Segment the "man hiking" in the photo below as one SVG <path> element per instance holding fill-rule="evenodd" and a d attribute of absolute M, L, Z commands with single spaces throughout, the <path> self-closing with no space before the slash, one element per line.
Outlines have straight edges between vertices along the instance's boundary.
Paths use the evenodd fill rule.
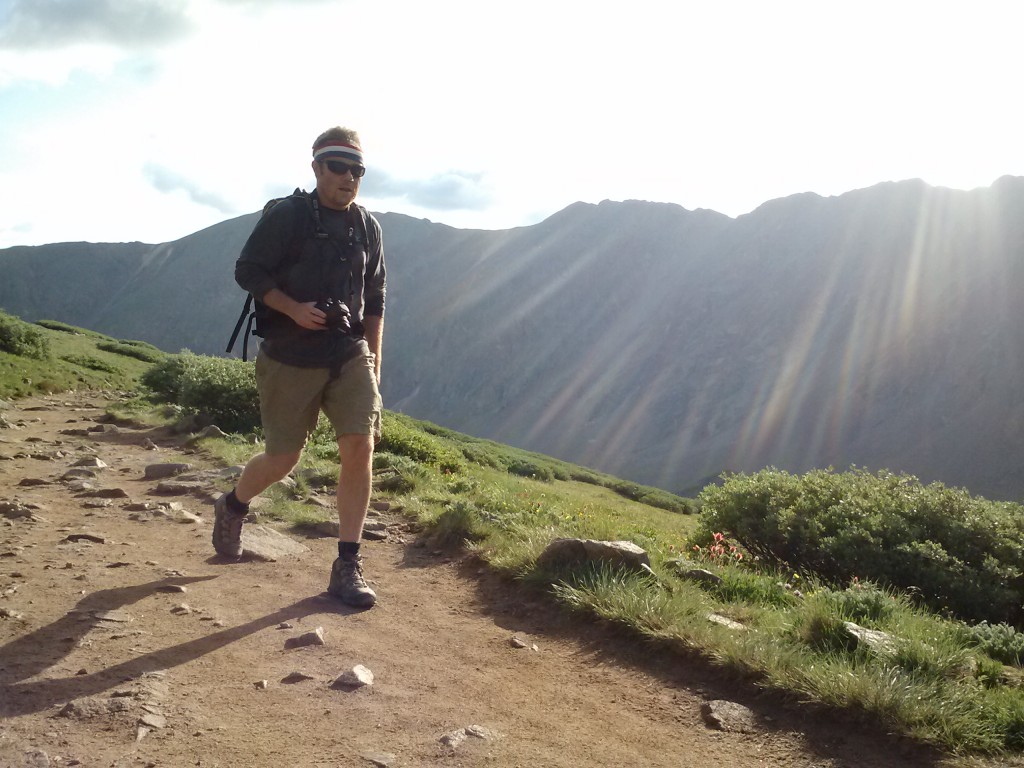
<path fill-rule="evenodd" d="M 316 189 L 310 195 L 299 191 L 265 211 L 243 248 L 235 266 L 235 281 L 256 298 L 259 333 L 265 337 L 254 363 L 266 449 L 248 461 L 234 489 L 216 500 L 213 545 L 218 554 L 235 560 L 242 556 L 241 531 L 250 500 L 294 469 L 322 410 L 336 432 L 340 464 L 337 497 L 339 525 L 338 557 L 333 563 L 327 592 L 351 606 L 374 606 L 376 595 L 363 578 L 359 548 L 371 490 L 373 448 L 380 435 L 381 401 L 379 390 L 386 278 L 379 222 L 355 202 L 365 169 L 359 136 L 349 128 L 335 127 L 318 136 L 312 147 Z"/>

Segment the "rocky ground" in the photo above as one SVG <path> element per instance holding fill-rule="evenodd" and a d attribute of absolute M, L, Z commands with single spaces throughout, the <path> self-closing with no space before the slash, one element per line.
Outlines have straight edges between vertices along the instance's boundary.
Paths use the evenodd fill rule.
<path fill-rule="evenodd" d="M 840 717 L 781 702 L 690 658 L 655 656 L 608 628 L 563 614 L 545 599 L 494 578 L 472 558 L 430 550 L 396 511 L 377 503 L 363 550 L 368 578 L 380 597 L 375 609 L 359 612 L 341 606 L 324 593 L 336 544 L 328 537 L 281 536 L 254 523 L 246 527 L 247 559 L 232 564 L 215 557 L 210 545 L 211 501 L 224 478 L 180 437 L 138 425 L 105 423 L 103 394 L 74 393 L 8 403 L 0 418 L 0 766 L 663 766 L 924 767 L 940 762 L 928 751 Z"/>

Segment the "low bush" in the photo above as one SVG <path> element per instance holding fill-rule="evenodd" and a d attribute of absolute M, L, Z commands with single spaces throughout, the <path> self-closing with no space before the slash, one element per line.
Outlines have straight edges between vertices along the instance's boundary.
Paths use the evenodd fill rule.
<path fill-rule="evenodd" d="M 456 473 L 462 471 L 464 467 L 463 457 L 453 449 L 449 441 L 427 433 L 410 418 L 402 415 L 386 412 L 383 419 L 382 430 L 382 440 L 378 446 L 379 450 L 411 458 L 418 462 L 431 465 L 442 471 Z"/>
<path fill-rule="evenodd" d="M 43 319 L 36 321 L 35 324 L 47 329 L 66 333 L 73 335 L 82 335 L 86 333 L 84 330 L 61 322 Z"/>
<path fill-rule="evenodd" d="M 96 345 L 98 349 L 125 356 L 134 358 L 144 362 L 155 363 L 161 360 L 166 353 L 150 345 L 140 342 L 126 343 L 122 341 L 100 341 Z"/>
<path fill-rule="evenodd" d="M 161 361 L 142 376 L 142 383 L 163 399 L 176 404 L 191 413 L 202 414 L 224 431 L 245 433 L 258 429 L 260 424 L 259 406 L 253 365 L 238 360 L 205 356 L 184 352 Z"/>
<path fill-rule="evenodd" d="M 512 474 L 547 482 L 552 482 L 555 478 L 554 472 L 548 467 L 524 458 L 514 458 L 507 464 L 507 471 Z"/>
<path fill-rule="evenodd" d="M 45 359 L 49 356 L 50 348 L 49 341 L 42 331 L 16 317 L 0 311 L 0 351 L 7 352 L 11 354 L 40 360 Z"/>
<path fill-rule="evenodd" d="M 1024 584 L 1024 513 L 1019 505 L 987 501 L 937 483 L 925 487 L 914 477 L 881 471 L 876 476 L 860 470 L 843 473 L 819 470 L 798 477 L 773 468 L 754 474 L 729 475 L 721 486 L 706 486 L 699 498 L 703 508 L 695 543 L 709 542 L 716 531 L 724 532 L 762 561 L 815 574 L 828 584 L 845 585 L 857 577 L 914 594 L 930 608 L 968 620 L 1020 621 Z"/>
<path fill-rule="evenodd" d="M 69 354 L 61 356 L 61 359 L 70 363 L 93 370 L 115 374 L 122 372 L 118 367 L 106 361 L 93 356 L 81 354 Z"/>
<path fill-rule="evenodd" d="M 177 403 L 184 372 L 185 354 L 169 355 L 144 372 L 141 377 L 141 383 L 161 399 L 171 403 Z"/>
<path fill-rule="evenodd" d="M 1024 633 L 1018 631 L 1013 627 L 1004 623 L 992 624 L 983 622 L 973 626 L 963 626 L 961 631 L 966 642 L 982 651 L 993 659 L 1007 665 L 1018 666 L 1024 665 Z"/>

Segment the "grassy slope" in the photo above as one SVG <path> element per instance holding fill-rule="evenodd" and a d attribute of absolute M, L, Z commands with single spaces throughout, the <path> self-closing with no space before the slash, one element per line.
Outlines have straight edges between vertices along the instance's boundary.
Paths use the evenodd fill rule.
<path fill-rule="evenodd" d="M 965 640 L 960 625 L 920 611 L 903 597 L 867 586 L 843 589 L 803 583 L 793 574 L 762 572 L 748 564 L 692 552 L 688 539 L 698 518 L 674 511 L 692 509 L 694 503 L 561 461 L 460 434 L 397 414 L 385 413 L 385 439 L 376 462 L 376 490 L 422 523 L 437 546 L 467 546 L 499 572 L 546 589 L 568 608 L 620 623 L 645 641 L 655 640 L 667 650 L 694 650 L 709 662 L 746 675 L 757 684 L 863 715 L 890 728 L 956 752 L 1018 754 L 1024 746 L 1024 696 L 1013 680 L 1021 677 L 1018 667 L 1005 667 Z M 0 352 L 0 399 L 70 389 L 134 390 L 148 364 L 133 355 L 153 351 L 133 342 L 118 342 L 92 332 L 49 324 L 50 358 L 39 361 Z M 537 567 L 536 558 L 551 540 L 563 536 L 633 541 L 649 551 L 655 576 L 631 576 L 595 568 L 550 572 Z M 298 526 L 332 518 L 329 512 L 302 503 L 310 485 L 301 479 L 296 493 L 279 486 L 271 490 L 272 516 Z M 887 632 L 897 640 L 894 652 L 879 655 L 850 643 L 840 628 L 846 619 Z M 241 438 L 203 441 L 207 451 L 230 463 L 244 461 L 257 447 Z M 337 468 L 328 440 L 313 442 L 302 467 L 330 480 Z M 704 585 L 681 578 L 679 571 L 684 552 L 723 581 Z M 714 613 L 743 623 L 745 630 L 728 629 L 707 619 Z"/>
<path fill-rule="evenodd" d="M 154 357 L 164 354 L 154 347 L 138 342 L 122 342 L 98 333 L 57 323 L 46 323 L 52 327 L 32 326 L 49 340 L 50 354 L 46 359 L 35 359 L 0 351 L 0 398 L 7 399 L 37 394 L 83 389 L 132 391 L 137 388 L 139 377 L 151 364 L 136 357 L 132 352 Z M 97 344 L 102 344 L 121 351 L 100 350 Z"/>

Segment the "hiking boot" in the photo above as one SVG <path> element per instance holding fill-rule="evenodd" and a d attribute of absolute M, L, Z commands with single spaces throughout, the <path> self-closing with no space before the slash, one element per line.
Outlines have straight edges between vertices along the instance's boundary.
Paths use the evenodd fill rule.
<path fill-rule="evenodd" d="M 362 575 L 361 558 L 357 557 L 351 559 L 338 557 L 333 564 L 328 589 L 328 593 L 338 598 L 349 606 L 367 608 L 372 607 L 376 601 L 376 594 L 368 585 Z"/>
<path fill-rule="evenodd" d="M 241 532 L 245 514 L 240 514 L 233 512 L 228 508 L 227 499 L 227 494 L 223 494 L 214 503 L 214 521 L 212 539 L 213 546 L 217 553 L 227 558 L 238 559 L 242 556 Z"/>

